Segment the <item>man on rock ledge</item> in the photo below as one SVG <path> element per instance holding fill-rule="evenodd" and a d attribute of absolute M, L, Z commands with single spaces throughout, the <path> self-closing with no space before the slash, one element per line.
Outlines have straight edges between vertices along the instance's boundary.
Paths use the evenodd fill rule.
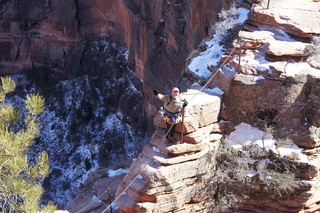
<path fill-rule="evenodd" d="M 153 92 L 156 97 L 160 100 L 164 102 L 164 110 L 165 110 L 164 114 L 166 122 L 166 141 L 169 143 L 177 143 L 178 141 L 173 137 L 174 135 L 176 126 L 178 122 L 177 120 L 178 116 L 181 116 L 180 112 L 182 108 L 182 107 L 186 107 L 188 103 L 185 98 L 181 95 L 179 93 L 179 89 L 175 86 L 171 91 L 171 95 L 164 95 L 159 93 L 158 90 L 154 90 Z"/>

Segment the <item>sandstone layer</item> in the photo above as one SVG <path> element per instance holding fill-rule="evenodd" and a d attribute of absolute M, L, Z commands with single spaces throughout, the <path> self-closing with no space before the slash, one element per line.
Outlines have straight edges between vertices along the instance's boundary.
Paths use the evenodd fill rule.
<path fill-rule="evenodd" d="M 306 58 L 310 55 L 308 50 L 312 36 L 320 35 L 319 12 L 320 7 L 319 3 L 312 1 L 271 1 L 268 9 L 266 0 L 257 5 L 253 6 L 247 20 L 239 34 L 239 39 L 233 42 L 233 46 L 227 53 L 236 48 L 235 54 L 222 70 L 218 70 L 220 80 L 215 80 L 211 83 L 212 87 L 217 86 L 225 91 L 225 107 L 221 115 L 224 120 L 232 121 L 235 125 L 244 122 L 260 128 L 272 127 L 284 137 L 288 137 L 298 146 L 304 148 L 304 152 L 308 155 L 309 163 L 306 167 L 313 168 L 311 172 L 297 172 L 296 177 L 301 179 L 301 183 L 306 186 L 303 193 L 299 190 L 295 191 L 290 198 L 271 202 L 263 198 L 245 201 L 243 206 L 239 208 L 240 211 L 265 212 L 316 212 L 320 210 L 318 189 L 319 183 L 319 152 L 318 148 L 320 141 L 320 116 L 319 112 L 320 102 L 320 89 L 319 85 L 320 79 L 320 70 L 315 68 Z M 213 72 L 216 68 L 211 68 Z M 230 72 L 231 68 L 235 72 Z"/>
<path fill-rule="evenodd" d="M 220 104 L 220 97 L 201 92 L 190 103 L 185 109 L 185 118 L 183 128 L 183 142 L 176 144 L 167 144 L 164 137 L 165 135 L 164 124 L 161 111 L 155 118 L 155 125 L 159 128 L 153 135 L 150 144 L 146 145 L 142 152 L 131 166 L 128 173 L 119 187 L 115 196 L 120 196 L 117 203 L 122 212 L 207 212 L 212 196 L 214 185 L 211 185 L 214 178 L 214 169 L 215 165 L 214 161 L 219 142 L 221 137 L 214 137 L 213 135 L 221 136 L 221 132 L 215 132 L 218 119 Z M 196 94 L 197 90 L 190 90 L 185 95 L 191 97 Z M 176 137 L 178 138 L 182 129 L 180 124 Z M 204 114 L 202 109 L 206 109 L 209 113 Z"/>

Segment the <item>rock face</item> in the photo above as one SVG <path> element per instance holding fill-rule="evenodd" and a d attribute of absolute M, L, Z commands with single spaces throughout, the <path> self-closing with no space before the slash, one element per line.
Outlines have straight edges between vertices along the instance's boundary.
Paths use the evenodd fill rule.
<path fill-rule="evenodd" d="M 167 144 L 164 137 L 165 133 L 163 127 L 165 124 L 162 118 L 161 110 L 155 118 L 155 124 L 159 127 L 153 135 L 150 143 L 144 147 L 142 152 L 131 166 L 128 173 L 119 187 L 116 194 L 118 198 L 117 203 L 121 212 L 207 212 L 214 192 L 212 183 L 214 175 L 215 165 L 214 160 L 221 136 L 221 132 L 216 132 L 218 124 L 217 121 L 220 105 L 221 100 L 220 97 L 204 93 L 200 93 L 185 109 L 185 113 L 183 143 L 177 144 Z M 211 113 L 206 114 L 206 118 L 201 112 L 203 108 L 208 109 Z M 196 92 L 189 91 L 185 94 L 190 96 Z M 181 124 L 177 129 L 181 131 Z M 179 137 L 180 132 L 175 136 Z"/>
<path fill-rule="evenodd" d="M 236 75 L 231 85 L 228 98 L 226 99 L 227 109 L 225 114 L 227 118 L 232 118 L 235 123 L 245 122 L 263 127 L 264 124 L 273 125 L 278 128 L 283 128 L 283 131 L 292 131 L 301 133 L 294 137 L 296 145 L 307 148 L 314 148 L 318 146 L 320 141 L 318 134 L 319 121 L 320 117 L 319 110 L 320 99 L 319 94 L 320 90 L 319 85 L 319 78 L 311 75 L 288 78 L 282 78 L 277 80 L 269 79 L 263 79 L 258 81 L 254 80 L 254 76 L 250 76 Z"/>
<path fill-rule="evenodd" d="M 296 172 L 296 177 L 301 179 L 302 183 L 306 184 L 301 193 L 297 190 L 290 199 L 280 200 L 273 204 L 262 198 L 251 200 L 245 200 L 243 206 L 239 208 L 240 211 L 265 212 L 316 212 L 320 210 L 319 201 L 319 158 L 320 128 L 319 117 L 320 98 L 319 93 L 320 70 L 312 68 L 305 58 L 310 54 L 306 51 L 310 43 L 309 38 L 320 34 L 319 10 L 320 4 L 313 1 L 295 2 L 281 1 L 270 1 L 270 8 L 267 10 L 267 1 L 263 1 L 258 5 L 253 6 L 246 24 L 239 34 L 241 45 L 241 51 L 239 42 L 234 42 L 234 48 L 238 48 L 233 57 L 220 72 L 220 78 L 225 81 L 212 82 L 212 86 L 218 86 L 225 91 L 225 107 L 221 115 L 222 118 L 237 124 L 244 122 L 262 129 L 266 126 L 273 127 L 283 135 L 292 139 L 295 144 L 305 149 L 304 153 L 308 155 L 309 163 L 306 167 L 313 168 L 311 173 L 307 172 L 302 177 L 300 172 Z M 236 71 L 230 76 L 230 68 Z"/>
<path fill-rule="evenodd" d="M 19 1 L 1 1 L 0 6 L 1 15 L 0 38 L 0 57 L 1 73 L 6 74 L 16 73 L 34 65 L 49 64 L 62 70 L 67 74 L 68 70 L 64 70 L 67 62 L 72 59 L 72 54 L 82 54 L 77 47 L 88 40 L 97 40 L 111 37 L 116 44 L 125 46 L 129 51 L 129 63 L 134 71 L 150 86 L 150 82 L 161 82 L 169 78 L 177 78 L 184 67 L 184 63 L 175 63 L 179 61 L 184 61 L 187 56 L 201 41 L 206 36 L 209 27 L 216 19 L 218 13 L 222 7 L 228 5 L 228 1 L 200 1 L 177 2 L 163 1 L 154 1 L 134 2 L 130 0 L 109 0 L 105 1 L 97 0 L 88 2 L 83 0 L 73 1 L 49 1 L 45 0 L 37 1 L 33 0 L 26 3 Z"/>
<path fill-rule="evenodd" d="M 306 1 L 302 1 L 296 0 L 292 1 L 286 0 L 279 1 L 273 1 L 269 3 L 269 8 L 267 8 L 267 1 L 262 1 L 261 6 L 255 6 L 251 11 L 251 15 L 248 23 L 256 26 L 260 26 L 270 28 L 282 28 L 289 34 L 305 38 L 311 38 L 315 34 L 320 34 L 319 28 L 317 27 L 319 24 L 320 16 L 318 11 L 320 7 L 319 3 L 310 0 Z"/>

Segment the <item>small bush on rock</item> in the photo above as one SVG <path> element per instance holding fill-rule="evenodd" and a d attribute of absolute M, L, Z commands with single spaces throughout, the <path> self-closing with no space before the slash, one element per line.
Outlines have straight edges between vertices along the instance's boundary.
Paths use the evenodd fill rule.
<path fill-rule="evenodd" d="M 308 61 L 312 61 L 319 62 L 320 60 L 320 36 L 314 36 L 312 40 L 312 44 L 307 50 L 309 53 Z"/>
<path fill-rule="evenodd" d="M 238 143 L 241 144 L 241 149 L 236 149 L 230 146 L 230 141 L 225 140 L 222 144 L 218 152 L 217 161 L 217 171 L 216 175 L 218 180 L 216 193 L 214 197 L 214 212 L 230 212 L 231 209 L 236 209 L 241 203 L 247 199 L 253 200 L 258 199 L 276 200 L 281 198 L 299 186 L 299 182 L 295 178 L 294 171 L 299 163 L 297 161 L 298 158 L 293 156 L 284 157 L 280 157 L 279 152 L 265 147 L 264 140 L 270 139 L 272 130 L 268 129 L 266 134 L 262 138 L 262 145 L 260 148 L 254 140 L 249 144 L 238 140 Z M 290 143 L 290 140 L 285 139 L 278 143 L 282 145 Z"/>

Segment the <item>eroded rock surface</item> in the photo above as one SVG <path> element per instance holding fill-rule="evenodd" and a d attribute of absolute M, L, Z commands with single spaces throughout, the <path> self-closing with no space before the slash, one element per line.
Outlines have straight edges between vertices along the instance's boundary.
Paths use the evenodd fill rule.
<path fill-rule="evenodd" d="M 164 122 L 161 118 L 161 110 L 154 120 L 155 124 L 158 128 L 153 135 L 151 142 L 145 146 L 142 152 L 131 166 L 128 173 L 119 187 L 115 196 L 120 196 L 117 202 L 122 212 L 207 212 L 214 192 L 212 182 L 214 179 L 214 171 L 215 165 L 214 161 L 217 149 L 220 143 L 221 132 L 215 132 L 218 119 L 220 104 L 220 97 L 212 95 L 203 92 L 198 94 L 197 99 L 195 97 L 185 109 L 184 132 L 184 136 L 183 143 L 175 144 L 167 144 L 164 137 L 165 133 L 164 126 Z M 185 95 L 189 97 L 196 94 L 197 90 L 190 90 Z M 181 124 L 175 137 L 179 137 L 181 129 Z M 209 113 L 202 113 L 207 110 Z"/>
<path fill-rule="evenodd" d="M 247 200 L 239 210 L 258 212 L 319 212 L 319 185 L 319 153 L 318 148 L 320 141 L 320 130 L 319 115 L 320 100 L 319 93 L 320 71 L 306 59 L 309 55 L 308 48 L 311 38 L 320 34 L 319 9 L 319 3 L 312 1 L 284 1 L 270 1 L 270 6 L 267 10 L 267 1 L 263 1 L 258 5 L 252 7 L 248 20 L 239 34 L 240 38 L 234 42 L 234 46 L 230 49 L 237 48 L 233 57 L 226 65 L 225 69 L 219 70 L 219 78 L 224 79 L 223 83 L 215 81 L 210 85 L 217 86 L 225 91 L 225 108 L 220 117 L 236 124 L 243 122 L 263 129 L 267 126 L 272 127 L 286 137 L 290 137 L 294 143 L 303 148 L 308 157 L 309 161 L 303 170 L 310 168 L 310 172 L 302 171 L 296 171 L 296 178 L 299 178 L 305 187 L 302 191 L 298 190 L 289 198 L 272 203 L 264 198 L 257 198 L 257 200 Z"/>

